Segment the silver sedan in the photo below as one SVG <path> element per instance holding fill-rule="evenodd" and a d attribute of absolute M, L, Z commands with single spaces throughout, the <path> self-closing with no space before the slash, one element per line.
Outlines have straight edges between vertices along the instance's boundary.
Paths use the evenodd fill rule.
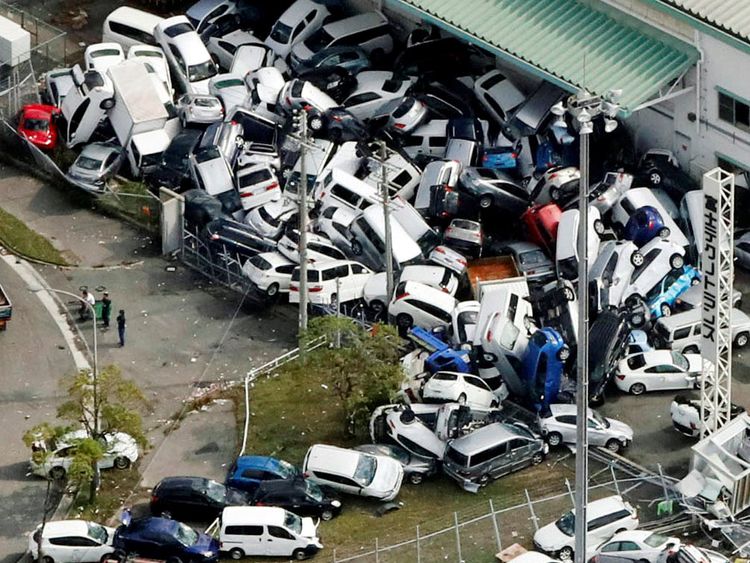
<path fill-rule="evenodd" d="M 106 187 L 106 182 L 118 172 L 124 160 L 124 149 L 117 145 L 106 143 L 92 143 L 86 145 L 78 157 L 70 167 L 66 176 L 72 183 L 88 191 L 103 192 Z"/>
<path fill-rule="evenodd" d="M 400 446 L 387 444 L 367 444 L 358 446 L 353 449 L 374 455 L 389 457 L 394 459 L 401 463 L 406 477 L 411 484 L 418 484 L 422 482 L 424 478 L 436 472 L 436 465 L 433 459 L 418 456 L 409 452 Z"/>

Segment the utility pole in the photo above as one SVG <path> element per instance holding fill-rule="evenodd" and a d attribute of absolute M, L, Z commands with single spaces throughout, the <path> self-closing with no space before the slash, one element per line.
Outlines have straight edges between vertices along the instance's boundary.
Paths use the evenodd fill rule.
<path fill-rule="evenodd" d="M 307 254 L 307 236 L 308 218 L 307 199 L 308 181 L 306 167 L 306 155 L 307 145 L 309 141 L 307 129 L 307 113 L 303 110 L 296 110 L 295 115 L 295 122 L 300 140 L 300 186 L 298 191 L 299 199 L 299 234 L 298 251 L 300 260 L 299 301 L 299 315 L 298 338 L 301 338 L 308 326 L 308 304 L 307 269 L 308 265 Z"/>
<path fill-rule="evenodd" d="M 390 218 L 390 209 L 389 205 L 390 201 L 387 178 L 387 155 L 385 141 L 378 141 L 379 149 L 379 158 L 381 169 L 380 187 L 383 207 L 384 225 L 385 245 L 386 249 L 385 256 L 386 261 L 387 301 L 389 302 L 393 295 L 394 286 L 393 256 L 391 227 Z"/>

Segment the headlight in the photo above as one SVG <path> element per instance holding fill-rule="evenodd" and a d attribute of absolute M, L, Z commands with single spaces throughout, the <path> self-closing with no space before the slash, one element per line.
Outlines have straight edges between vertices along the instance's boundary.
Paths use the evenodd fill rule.
<path fill-rule="evenodd" d="M 205 552 L 201 552 L 201 556 L 208 558 L 214 557 L 215 553 L 212 551 L 203 551 Z"/>
<path fill-rule="evenodd" d="M 332 502 L 331 500 L 331 506 L 335 507 L 333 508 L 338 508 L 341 506 L 341 502 L 337 500 L 333 500 Z"/>

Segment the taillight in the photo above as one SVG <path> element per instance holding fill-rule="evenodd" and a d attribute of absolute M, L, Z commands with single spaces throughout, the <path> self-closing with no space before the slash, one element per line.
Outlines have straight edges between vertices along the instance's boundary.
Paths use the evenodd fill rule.
<path fill-rule="evenodd" d="M 308 291 L 311 293 L 317 293 L 322 291 L 323 290 L 323 286 L 313 286 L 308 289 Z"/>
<path fill-rule="evenodd" d="M 697 430 L 697 425 L 695 423 L 691 422 L 690 425 L 691 430 Z"/>
<path fill-rule="evenodd" d="M 387 420 L 388 424 L 391 428 L 395 430 L 395 426 L 393 422 L 391 420 Z"/>
<path fill-rule="evenodd" d="M 446 293 L 450 292 L 449 291 L 447 287 L 443 286 L 442 288 L 441 286 L 441 290 Z"/>
<path fill-rule="evenodd" d="M 217 234 L 216 233 L 212 234 L 210 238 L 213 240 L 219 240 L 220 238 L 221 237 Z"/>
<path fill-rule="evenodd" d="M 457 259 L 457 262 L 463 266 L 467 266 L 467 261 L 463 259 Z"/>
<path fill-rule="evenodd" d="M 446 217 L 450 214 L 448 212 L 444 211 L 440 213 L 442 217 Z"/>
<path fill-rule="evenodd" d="M 436 252 L 441 254 L 445 254 L 445 250 L 444 249 L 440 247 L 437 247 L 433 250 Z"/>
<path fill-rule="evenodd" d="M 158 501 L 158 496 L 154 495 L 152 495 L 151 498 L 151 503 L 157 503 Z"/>
<path fill-rule="evenodd" d="M 396 123 L 395 125 L 394 123 L 394 127 L 398 129 L 402 129 L 405 128 L 405 124 L 400 123 Z"/>
<path fill-rule="evenodd" d="M 240 193 L 240 197 L 243 198 L 252 197 L 254 194 L 252 192 L 248 191 L 246 192 Z"/>
<path fill-rule="evenodd" d="M 625 378 L 625 375 L 623 374 L 616 374 L 617 379 L 622 380 L 626 379 Z"/>
<path fill-rule="evenodd" d="M 653 229 L 653 226 L 654 224 L 652 220 L 650 220 L 648 224 L 648 228 L 651 229 Z"/>
<path fill-rule="evenodd" d="M 516 159 L 518 157 L 518 153 L 513 152 L 512 154 L 511 152 L 511 158 Z"/>
<path fill-rule="evenodd" d="M 486 340 L 491 341 L 492 339 L 493 333 L 492 329 L 489 329 L 486 334 Z"/>
<path fill-rule="evenodd" d="M 279 183 L 275 182 L 266 187 L 266 191 L 269 191 L 279 187 Z"/>
<path fill-rule="evenodd" d="M 298 286 L 290 285 L 290 291 L 293 292 L 298 292 L 299 290 Z"/>
<path fill-rule="evenodd" d="M 404 292 L 404 293 L 396 295 L 396 300 L 399 300 L 409 296 L 409 294 L 408 292 Z"/>
<path fill-rule="evenodd" d="M 238 124 L 238 122 L 237 122 L 233 120 L 232 122 L 231 120 L 231 125 L 233 126 L 237 126 Z"/>
<path fill-rule="evenodd" d="M 335 115 L 331 117 L 333 118 L 333 120 L 337 122 L 342 122 L 343 120 L 343 118 L 341 116 Z"/>

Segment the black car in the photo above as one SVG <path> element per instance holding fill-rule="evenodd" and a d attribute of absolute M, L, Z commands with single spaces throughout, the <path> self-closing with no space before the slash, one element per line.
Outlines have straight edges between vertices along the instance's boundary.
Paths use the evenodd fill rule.
<path fill-rule="evenodd" d="M 336 495 L 327 488 L 323 488 L 308 479 L 300 478 L 293 479 L 281 479 L 269 480 L 260 482 L 251 503 L 258 506 L 278 506 L 303 517 L 315 517 L 324 520 L 330 520 L 341 512 L 341 503 Z"/>
<path fill-rule="evenodd" d="M 182 194 L 184 198 L 184 224 L 186 228 L 193 232 L 198 232 L 208 223 L 224 216 L 222 204 L 217 198 L 200 189 L 195 188 L 186 191 Z"/>
<path fill-rule="evenodd" d="M 202 237 L 209 247 L 217 256 L 228 255 L 242 263 L 248 258 L 264 252 L 270 252 L 276 249 L 275 241 L 267 239 L 256 234 L 249 226 L 227 218 L 220 218 L 207 223 L 202 232 Z"/>
<path fill-rule="evenodd" d="M 343 107 L 335 107 L 323 112 L 319 112 L 312 109 L 308 110 L 308 125 L 314 136 L 326 138 L 334 142 L 339 143 L 351 141 L 360 142 L 366 140 L 369 136 L 368 130 L 364 123 L 353 115 Z"/>
<path fill-rule="evenodd" d="M 218 561 L 219 551 L 219 544 L 217 540 L 203 533 L 198 532 L 183 523 L 171 519 L 158 517 L 147 517 L 133 520 L 127 524 L 120 525 L 114 533 L 113 542 L 116 558 L 123 563 L 127 555 L 134 554 L 147 558 L 170 561 L 170 563 L 214 563 Z"/>
<path fill-rule="evenodd" d="M 188 156 L 192 153 L 199 143 L 202 133 L 201 129 L 187 128 L 174 137 L 162 155 L 159 165 L 151 172 L 146 175 L 145 180 L 152 191 L 156 192 L 160 186 L 164 186 L 175 191 L 180 192 L 192 185 L 188 163 Z"/>
<path fill-rule="evenodd" d="M 344 69 L 335 67 L 325 67 L 307 70 L 298 75 L 299 79 L 310 82 L 321 90 L 325 92 L 335 100 L 340 101 L 346 98 L 355 88 L 357 84 L 357 80 L 351 73 Z"/>
<path fill-rule="evenodd" d="M 656 153 L 647 153 L 640 163 L 635 179 L 634 185 L 663 189 L 678 205 L 681 201 L 683 196 L 689 191 L 700 189 L 699 185 L 685 172 L 676 164 L 671 155 Z"/>
<path fill-rule="evenodd" d="M 206 478 L 185 476 L 186 477 L 169 477 L 161 480 L 152 491 L 150 506 L 151 513 L 158 516 L 165 514 L 192 521 L 201 521 L 212 520 L 221 514 L 222 510 L 227 506 L 239 506 L 248 504 L 250 499 L 247 493 L 224 485 Z"/>
<path fill-rule="evenodd" d="M 458 39 L 451 37 L 440 38 L 432 37 L 406 47 L 395 60 L 393 66 L 394 74 L 402 76 L 411 76 L 421 78 L 443 76 L 448 77 L 459 76 L 471 73 L 477 66 L 486 61 L 480 50 Z"/>
<path fill-rule="evenodd" d="M 457 118 L 474 115 L 476 102 L 473 91 L 461 82 L 455 79 L 442 79 L 438 81 L 427 82 L 421 81 L 414 85 L 409 93 L 425 104 L 433 118 L 446 119 Z"/>
<path fill-rule="evenodd" d="M 589 400 L 591 404 L 599 404 L 603 402 L 606 388 L 612 377 L 619 361 L 627 347 L 627 341 L 630 331 L 627 315 L 613 311 L 603 311 L 589 327 Z"/>

